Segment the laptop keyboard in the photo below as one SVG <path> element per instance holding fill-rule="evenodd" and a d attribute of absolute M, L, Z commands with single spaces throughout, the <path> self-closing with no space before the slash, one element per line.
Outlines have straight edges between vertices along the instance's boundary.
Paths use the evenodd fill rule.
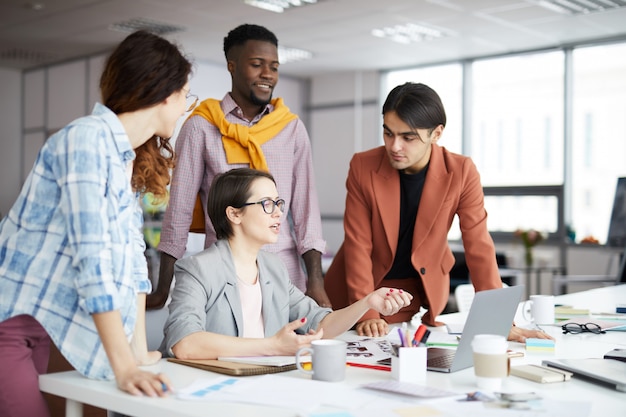
<path fill-rule="evenodd" d="M 427 360 L 427 367 L 447 369 L 451 367 L 454 358 L 455 352 L 450 350 L 450 353 L 444 355 L 433 357 L 429 357 Z"/>

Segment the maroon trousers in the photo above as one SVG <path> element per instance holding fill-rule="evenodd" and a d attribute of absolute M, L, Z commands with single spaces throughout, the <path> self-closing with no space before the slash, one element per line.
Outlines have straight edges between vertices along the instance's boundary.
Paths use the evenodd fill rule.
<path fill-rule="evenodd" d="M 50 349 L 50 339 L 46 331 L 33 317 L 26 315 L 21 315 L 0 322 L 0 414 L 4 417 L 20 417 L 29 416 L 46 417 L 50 416 L 47 403 L 39 389 L 38 376 L 47 372 Z"/>

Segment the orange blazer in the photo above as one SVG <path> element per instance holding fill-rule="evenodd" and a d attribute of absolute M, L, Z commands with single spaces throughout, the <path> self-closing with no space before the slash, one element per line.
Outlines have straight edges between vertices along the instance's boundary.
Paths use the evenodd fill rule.
<path fill-rule="evenodd" d="M 478 171 L 470 158 L 450 152 L 433 143 L 430 162 L 421 198 L 414 231 L 411 260 L 416 270 L 420 273 L 430 310 L 423 318 L 424 323 L 433 324 L 434 318 L 442 312 L 448 301 L 450 280 L 448 274 L 456 261 L 446 239 L 454 217 L 458 215 L 467 265 L 476 291 L 501 287 L 501 280 L 496 261 L 494 244 L 487 228 L 487 215 L 484 205 L 484 195 Z M 383 279 L 391 267 L 396 253 L 399 232 L 400 194 L 400 175 L 390 164 L 384 147 L 378 147 L 371 150 L 355 154 L 352 159 L 346 184 L 347 192 L 344 220 L 344 241 L 325 276 L 325 288 L 334 309 L 342 308 L 362 298 L 372 291 L 384 285 Z M 380 314 L 370 309 L 360 320 L 379 318 Z"/>

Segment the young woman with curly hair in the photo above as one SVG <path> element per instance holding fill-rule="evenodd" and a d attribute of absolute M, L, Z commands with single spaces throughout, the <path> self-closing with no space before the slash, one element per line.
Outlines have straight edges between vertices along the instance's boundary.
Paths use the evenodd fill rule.
<path fill-rule="evenodd" d="M 107 60 L 100 82 L 102 104 L 96 104 L 91 115 L 73 121 L 46 141 L 14 205 L 0 224 L 0 367 L 0 408 L 3 416 L 49 416 L 49 411 L 38 386 L 38 374 L 46 372 L 51 341 L 78 372 L 92 379 L 115 379 L 119 388 L 133 395 L 162 396 L 169 387 L 167 376 L 141 370 L 138 365 L 154 363 L 160 359 L 160 352 L 148 352 L 145 329 L 145 296 L 150 290 L 142 231 L 143 219 L 138 197 L 146 191 L 165 198 L 174 156 L 168 139 L 173 135 L 177 121 L 188 109 L 189 83 L 192 65 L 176 46 L 163 38 L 140 30 L 130 35 L 119 44 Z"/>

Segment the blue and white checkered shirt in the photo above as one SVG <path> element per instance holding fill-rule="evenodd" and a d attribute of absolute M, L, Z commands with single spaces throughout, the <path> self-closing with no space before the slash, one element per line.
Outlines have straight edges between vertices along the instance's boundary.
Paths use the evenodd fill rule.
<path fill-rule="evenodd" d="M 40 152 L 19 196 L 10 211 L 0 224 L 0 321 L 23 314 L 32 316 L 40 322 L 64 356 L 81 373 L 90 378 L 110 379 L 114 376 L 90 314 L 120 310 L 126 335 L 131 338 L 136 319 L 136 293 L 150 291 L 142 231 L 143 216 L 136 193 L 132 190 L 126 169 L 136 156 L 118 116 L 103 105 L 97 103 L 91 115 L 77 119 L 48 139 Z"/>

